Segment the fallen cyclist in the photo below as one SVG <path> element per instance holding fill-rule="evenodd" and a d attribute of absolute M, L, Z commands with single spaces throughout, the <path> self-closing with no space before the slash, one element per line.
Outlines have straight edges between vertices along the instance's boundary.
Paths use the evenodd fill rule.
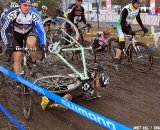
<path fill-rule="evenodd" d="M 94 40 L 93 45 L 93 49 L 94 47 L 95 52 L 102 51 L 108 46 L 108 41 L 110 37 L 111 33 L 110 31 L 106 30 L 102 32 L 98 32 L 97 36 Z"/>
<path fill-rule="evenodd" d="M 93 68 L 92 67 L 92 71 L 91 69 L 89 73 L 90 78 L 87 82 L 85 81 L 82 82 L 82 86 L 81 86 L 75 90 L 69 93 L 62 94 L 58 95 L 68 100 L 70 100 L 70 101 L 75 99 L 81 97 L 86 100 L 90 100 L 97 99 L 101 97 L 99 94 L 98 90 L 102 88 L 105 88 L 109 83 L 109 78 L 106 74 L 102 73 L 96 74 L 97 72 L 101 72 L 100 69 L 102 69 L 102 66 L 97 66 Z M 42 110 L 51 109 L 52 109 L 52 108 L 62 112 L 68 110 L 67 108 L 55 102 L 50 101 L 46 96 L 43 96 L 41 102 L 41 106 Z M 86 88 L 88 84 L 89 85 L 91 86 L 88 91 L 84 91 L 83 89 L 85 86 Z M 94 71 L 96 68 L 96 72 L 92 72 L 94 68 Z"/>

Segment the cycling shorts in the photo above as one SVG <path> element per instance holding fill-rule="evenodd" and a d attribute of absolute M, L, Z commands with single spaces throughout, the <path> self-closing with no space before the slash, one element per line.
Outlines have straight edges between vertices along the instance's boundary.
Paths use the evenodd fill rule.
<path fill-rule="evenodd" d="M 26 41 L 27 39 L 27 37 L 32 36 L 36 37 L 37 40 L 38 38 L 38 34 L 35 28 L 33 28 L 25 34 L 22 34 L 14 31 L 13 33 L 12 40 L 13 41 L 12 44 L 13 50 L 14 52 L 17 51 L 16 48 L 23 48 L 23 41 Z"/>

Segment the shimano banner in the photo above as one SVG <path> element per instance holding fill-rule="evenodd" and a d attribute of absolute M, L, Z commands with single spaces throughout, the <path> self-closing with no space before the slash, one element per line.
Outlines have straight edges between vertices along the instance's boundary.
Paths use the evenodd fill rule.
<path fill-rule="evenodd" d="M 101 126 L 110 130 L 131 130 L 131 128 L 129 128 L 112 120 L 105 117 L 94 112 L 83 107 L 76 104 L 61 97 L 35 84 L 30 81 L 27 80 L 6 69 L 4 67 L 0 66 L 0 72 L 1 72 L 6 75 L 12 78 L 17 81 L 18 81 L 34 90 L 43 95 L 54 101 L 55 101 L 60 104 L 80 115 L 100 125 Z"/>

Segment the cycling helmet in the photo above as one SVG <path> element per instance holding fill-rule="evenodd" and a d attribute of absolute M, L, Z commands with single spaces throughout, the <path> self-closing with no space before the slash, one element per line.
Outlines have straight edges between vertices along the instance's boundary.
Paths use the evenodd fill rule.
<path fill-rule="evenodd" d="M 47 6 L 42 6 L 42 10 L 47 10 L 48 9 Z"/>
<path fill-rule="evenodd" d="M 101 86 L 102 87 L 106 87 L 109 83 L 109 76 L 103 73 L 102 73 L 99 79 Z"/>
<path fill-rule="evenodd" d="M 24 2 L 34 3 L 34 0 L 19 0 L 20 3 L 26 3 Z"/>
<path fill-rule="evenodd" d="M 38 3 L 33 3 L 32 6 L 34 7 L 38 7 Z"/>
<path fill-rule="evenodd" d="M 15 2 L 13 2 L 10 4 L 10 8 L 17 7 L 19 7 L 19 4 Z"/>
<path fill-rule="evenodd" d="M 141 3 L 143 1 L 141 0 L 131 0 L 132 4 L 137 3 Z"/>

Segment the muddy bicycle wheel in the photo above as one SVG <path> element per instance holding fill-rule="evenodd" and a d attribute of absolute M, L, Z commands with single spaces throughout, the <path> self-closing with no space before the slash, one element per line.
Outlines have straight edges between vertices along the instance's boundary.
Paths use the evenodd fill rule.
<path fill-rule="evenodd" d="M 28 120 L 32 117 L 33 107 L 33 90 L 30 88 L 24 85 L 21 85 L 21 95 L 22 107 L 22 111 L 24 116 L 26 120 Z M 26 76 L 24 73 L 23 77 L 27 79 L 29 78 L 30 80 L 29 76 L 30 78 L 29 73 L 29 71 L 24 71 L 26 72 Z"/>
<path fill-rule="evenodd" d="M 29 120 L 31 118 L 33 109 L 33 90 L 27 87 L 23 86 L 22 86 L 21 90 L 22 102 L 22 108 L 23 114 L 26 120 Z"/>
<path fill-rule="evenodd" d="M 129 58 L 134 69 L 140 72 L 146 72 L 151 69 L 153 62 L 153 58 L 152 53 L 147 45 L 143 43 L 139 42 L 138 41 L 135 45 L 135 47 L 133 46 L 131 46 L 129 53 Z"/>
<path fill-rule="evenodd" d="M 36 84 L 43 87 L 44 88 L 54 93 L 58 94 L 70 92 L 78 88 L 79 86 L 80 88 L 81 83 L 79 79 L 74 76 L 70 76 L 66 75 L 68 76 L 58 75 L 55 75 L 51 76 L 45 76 L 37 79 L 33 82 Z"/>

